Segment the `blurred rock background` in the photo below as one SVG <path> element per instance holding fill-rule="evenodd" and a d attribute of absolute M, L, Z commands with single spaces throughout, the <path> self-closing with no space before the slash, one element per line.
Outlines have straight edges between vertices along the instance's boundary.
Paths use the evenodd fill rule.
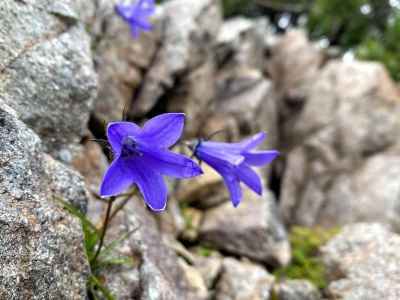
<path fill-rule="evenodd" d="M 106 205 L 95 196 L 108 162 L 108 151 L 90 139 L 104 137 L 105 123 L 121 119 L 125 110 L 131 121 L 140 123 L 160 113 L 174 111 L 186 112 L 185 138 L 190 139 L 223 130 L 215 139 L 235 141 L 264 130 L 269 136 L 263 147 L 279 149 L 282 154 L 271 166 L 260 171 L 266 188 L 260 198 L 246 189 L 240 208 L 233 208 L 219 176 L 204 164 L 204 176 L 171 184 L 167 212 L 160 214 L 149 213 L 140 198 L 133 197 L 114 221 L 107 237 L 110 241 L 133 230 L 117 251 L 135 258 L 135 266 L 110 268 L 102 279 L 117 299 L 206 299 L 229 300 L 400 299 L 400 222 L 400 106 L 398 45 L 400 14 L 398 1 L 351 0 L 345 1 L 316 0 L 312 1 L 171 0 L 160 3 L 153 19 L 154 30 L 133 41 L 128 27 L 113 11 L 114 0 L 32 1 L 3 0 L 0 4 L 0 204 L 0 299 L 85 299 L 87 278 L 90 272 L 84 253 L 82 232 L 78 220 L 64 211 L 55 199 L 62 197 L 100 224 Z M 178 145 L 175 151 L 186 151 Z"/>

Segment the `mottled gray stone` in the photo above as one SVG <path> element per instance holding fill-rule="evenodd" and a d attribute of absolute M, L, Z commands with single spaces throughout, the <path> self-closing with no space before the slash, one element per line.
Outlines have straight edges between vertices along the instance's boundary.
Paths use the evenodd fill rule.
<path fill-rule="evenodd" d="M 83 197 L 82 182 L 73 172 L 53 161 L 50 157 L 43 154 L 40 139 L 20 121 L 16 117 L 16 112 L 0 102 L 0 160 L 0 299 L 84 299 L 86 295 L 86 281 L 89 271 L 84 250 L 80 222 L 62 209 L 56 197 L 62 197 L 67 200 L 75 194 L 81 196 L 79 205 L 85 206 Z M 69 187 L 67 182 L 60 184 L 58 174 L 67 174 L 70 181 L 77 183 L 77 187 Z M 47 165 L 51 165 L 55 173 L 49 176 Z"/>
<path fill-rule="evenodd" d="M 274 281 L 274 277 L 271 275 L 264 269 L 260 266 L 247 262 L 241 262 L 231 258 L 225 258 L 223 264 L 223 268 L 221 277 L 216 287 L 216 291 L 215 300 L 247 300 L 251 299 L 258 300 L 270 300 L 271 292 Z"/>
<path fill-rule="evenodd" d="M 192 292 L 195 298 L 199 300 L 204 300 L 209 299 L 209 295 L 207 287 L 204 278 L 197 268 L 193 266 L 188 264 L 186 261 L 181 258 L 179 258 L 178 262 L 181 269 L 187 281 L 189 286 L 193 292 Z"/>
<path fill-rule="evenodd" d="M 330 277 L 331 281 L 327 289 L 328 299 L 363 300 L 373 300 L 380 299 L 395 300 L 400 298 L 400 236 L 388 230 L 388 228 L 379 224 L 373 224 L 361 223 L 344 227 L 340 234 L 335 237 L 326 245 L 322 249 L 323 259 L 327 267 L 327 273 Z"/>
<path fill-rule="evenodd" d="M 286 231 L 282 223 L 277 210 L 274 197 L 267 189 L 264 189 L 264 195 L 260 197 L 244 187 L 243 194 L 243 198 L 241 204 L 236 208 L 229 202 L 208 210 L 205 212 L 203 222 L 200 228 L 200 240 L 209 244 L 213 247 L 238 255 L 245 256 L 261 262 L 277 265 L 286 265 L 289 261 L 291 256 L 289 244 Z"/>
<path fill-rule="evenodd" d="M 241 17 L 236 17 L 225 21 L 222 25 L 217 37 L 217 44 L 216 48 L 217 58 L 217 63 L 225 69 L 234 69 L 244 67 L 260 70 L 264 69 L 266 60 L 265 59 L 266 40 L 270 34 L 272 36 L 272 27 L 270 27 L 267 19 L 263 18 L 253 19 L 249 19 Z"/>
<path fill-rule="evenodd" d="M 260 131 L 266 131 L 268 135 L 268 146 L 275 146 L 277 142 L 278 130 L 278 116 L 277 103 L 273 87 L 273 83 L 264 76 L 264 72 L 266 59 L 265 54 L 267 47 L 265 40 L 272 34 L 267 20 L 262 18 L 253 20 L 237 17 L 224 22 L 218 35 L 216 49 L 216 57 L 218 68 L 216 78 L 217 85 L 216 110 L 218 117 L 222 119 L 233 118 L 242 137 Z M 218 129 L 229 129 L 228 124 Z"/>
<path fill-rule="evenodd" d="M 35 131 L 42 139 L 46 151 L 61 159 L 68 161 L 72 156 L 71 151 L 85 131 L 92 103 L 96 93 L 96 75 L 93 68 L 89 37 L 77 18 L 72 1 L 65 0 L 54 3 L 48 0 L 26 1 L 15 1 L 7 0 L 0 3 L 0 17 L 2 24 L 0 31 L 0 84 L 0 99 L 15 109 L 19 117 Z"/>
<path fill-rule="evenodd" d="M 292 130 L 299 113 L 306 102 L 308 98 L 309 89 L 313 87 L 315 81 L 319 75 L 319 71 L 324 61 L 324 56 L 321 50 L 313 43 L 309 41 L 305 32 L 301 30 L 291 30 L 281 36 L 277 37 L 269 46 L 270 57 L 267 61 L 267 71 L 273 83 L 275 92 L 275 96 L 278 100 L 278 108 L 280 123 L 280 132 L 282 136 L 280 140 L 281 146 L 290 147 L 297 138 L 295 134 Z"/>
<path fill-rule="evenodd" d="M 398 162 L 400 156 L 399 145 L 397 136 L 400 131 L 400 120 L 398 116 L 400 112 L 400 91 L 380 64 L 364 62 L 350 62 L 332 61 L 324 68 L 310 89 L 306 105 L 291 129 L 293 136 L 297 137 L 298 146 L 289 153 L 282 186 L 281 210 L 286 221 L 293 224 L 333 226 L 362 221 L 381 221 L 398 226 L 400 199 L 400 186 L 397 179 L 399 173 Z"/>
<path fill-rule="evenodd" d="M 218 254 L 213 253 L 209 256 L 205 257 L 196 255 L 194 258 L 194 265 L 198 271 L 199 271 L 205 282 L 207 287 L 210 289 L 214 286 L 220 275 L 222 270 L 223 258 L 222 256 Z"/>
<path fill-rule="evenodd" d="M 167 101 L 161 105 L 170 111 L 182 111 L 187 113 L 188 121 L 185 129 L 189 132 L 196 131 L 214 95 L 214 68 L 212 48 L 219 27 L 222 20 L 219 2 L 214 0 L 205 0 L 191 1 L 173 0 L 160 5 L 151 21 L 154 26 L 153 32 L 143 33 L 138 40 L 133 41 L 129 28 L 119 17 L 114 14 L 112 4 L 99 0 L 99 7 L 96 13 L 84 17 L 91 26 L 95 25 L 95 31 L 91 34 L 98 40 L 94 43 L 96 64 L 99 75 L 100 86 L 99 99 L 96 104 L 95 115 L 101 121 L 109 121 L 121 118 L 124 107 L 130 108 L 130 114 L 134 117 L 142 117 L 152 110 L 156 104 Z"/>
<path fill-rule="evenodd" d="M 304 280 L 286 280 L 288 281 L 281 282 L 276 286 L 274 290 L 276 294 L 277 300 L 321 300 L 322 297 L 319 291 L 311 282 Z"/>

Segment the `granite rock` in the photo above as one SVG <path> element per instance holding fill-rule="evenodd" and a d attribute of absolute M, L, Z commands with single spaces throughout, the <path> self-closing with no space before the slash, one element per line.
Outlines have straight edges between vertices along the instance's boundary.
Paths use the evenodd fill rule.
<path fill-rule="evenodd" d="M 392 232 L 386 227 L 377 223 L 360 223 L 344 227 L 341 233 L 335 237 L 326 245 L 322 249 L 323 259 L 326 265 L 328 274 L 331 281 L 327 289 L 328 299 L 364 300 L 381 299 L 395 300 L 400 298 L 400 284 L 399 280 L 400 270 L 399 258 L 400 240 L 400 236 Z"/>
<path fill-rule="evenodd" d="M 67 201 L 72 200 L 77 196 L 75 204 L 82 208 L 86 206 L 84 185 L 80 177 L 66 167 L 55 161 L 49 156 L 43 153 L 43 148 L 39 137 L 17 118 L 17 113 L 0 101 L 0 137 L 2 141 L 0 148 L 0 278 L 0 299 L 84 299 L 86 295 L 86 282 L 89 270 L 83 246 L 83 239 L 80 222 L 63 210 L 57 198 L 62 198 Z M 65 175 L 70 183 L 61 180 Z M 77 186 L 72 186 L 70 182 L 74 182 Z"/>

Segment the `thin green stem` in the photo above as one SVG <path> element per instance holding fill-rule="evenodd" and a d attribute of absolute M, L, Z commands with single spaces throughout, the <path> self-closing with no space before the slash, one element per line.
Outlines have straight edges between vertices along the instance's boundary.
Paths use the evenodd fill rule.
<path fill-rule="evenodd" d="M 107 208 L 106 214 L 102 228 L 102 230 L 98 247 L 96 252 L 92 260 L 91 261 L 91 265 L 93 265 L 96 261 L 100 253 L 104 243 L 104 240 L 109 223 L 111 214 L 112 206 L 116 198 L 117 197 L 111 197 L 108 203 Z"/>

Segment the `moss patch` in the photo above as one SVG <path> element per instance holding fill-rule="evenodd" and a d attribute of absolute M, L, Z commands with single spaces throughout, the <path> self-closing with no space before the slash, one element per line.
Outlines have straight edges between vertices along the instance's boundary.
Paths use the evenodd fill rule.
<path fill-rule="evenodd" d="M 340 231 L 339 228 L 325 229 L 319 227 L 313 228 L 309 228 L 296 226 L 292 228 L 290 235 L 290 242 L 291 244 L 293 257 L 289 266 L 275 270 L 274 275 L 279 279 L 305 279 L 310 281 L 319 288 L 322 289 L 327 286 L 327 281 L 325 268 L 319 256 L 319 248 Z"/>

